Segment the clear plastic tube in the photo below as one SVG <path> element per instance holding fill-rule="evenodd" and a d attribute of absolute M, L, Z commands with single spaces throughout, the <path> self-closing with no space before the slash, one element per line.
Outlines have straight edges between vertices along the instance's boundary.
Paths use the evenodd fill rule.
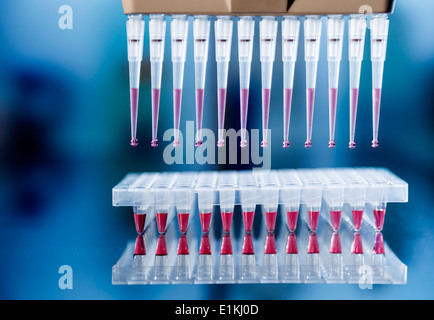
<path fill-rule="evenodd" d="M 230 60 L 232 36 L 233 22 L 230 16 L 217 16 L 214 27 L 215 27 L 215 41 L 217 69 L 218 104 L 218 138 L 217 147 L 224 147 L 224 123 L 226 104 L 227 83 L 229 62 Z"/>
<path fill-rule="evenodd" d="M 319 57 L 321 32 L 322 22 L 319 16 L 308 16 L 304 23 L 305 50 L 306 72 L 306 84 L 307 106 L 306 110 L 307 132 L 307 139 L 305 143 L 305 148 L 310 148 L 312 144 L 312 130 L 314 107 L 317 72 L 317 68 Z"/>
<path fill-rule="evenodd" d="M 253 47 L 254 29 L 255 23 L 252 17 L 248 16 L 242 16 L 238 22 L 238 48 L 240 85 L 240 111 L 241 133 L 241 139 L 240 146 L 244 149 L 247 145 L 247 128 L 248 101 L 250 82 L 251 65 L 252 59 Z"/>
<path fill-rule="evenodd" d="M 188 23 L 187 16 L 183 15 L 174 15 L 171 24 L 172 57 L 173 75 L 173 92 L 174 114 L 174 137 L 173 146 L 177 148 L 180 144 L 179 139 L 179 131 L 181 111 L 182 93 L 183 86 L 184 66 L 186 58 L 186 52 L 188 32 Z"/>
<path fill-rule="evenodd" d="M 162 69 L 164 57 L 164 49 L 166 29 L 165 15 L 151 15 L 149 24 L 150 44 L 151 79 L 152 115 L 152 134 L 151 147 L 158 147 L 158 141 L 157 137 L 158 129 L 159 107 L 161 86 Z"/>
<path fill-rule="evenodd" d="M 262 112 L 263 134 L 263 139 L 261 143 L 262 147 L 268 147 L 268 128 L 270 104 L 271 88 L 273 68 L 273 64 L 275 57 L 275 53 L 277 33 L 278 23 L 275 17 L 267 16 L 260 21 L 260 53 L 261 67 L 262 89 Z"/>
<path fill-rule="evenodd" d="M 374 16 L 371 21 L 371 50 L 372 72 L 373 104 L 373 134 L 372 147 L 376 148 L 379 145 L 378 138 L 380 109 L 381 95 L 383 74 L 384 62 L 386 58 L 387 42 L 388 37 L 389 21 L 386 14 L 380 14 Z"/>
<path fill-rule="evenodd" d="M 283 124 L 284 131 L 283 138 L 283 147 L 286 148 L 290 147 L 289 138 L 290 117 L 291 111 L 295 64 L 297 59 L 298 45 L 300 22 L 297 18 L 290 16 L 285 16 L 282 22 L 282 50 L 283 72 L 284 97 L 283 114 L 284 119 Z"/>
<path fill-rule="evenodd" d="M 355 131 L 357 111 L 359 88 L 360 83 L 361 65 L 363 59 L 366 28 L 366 18 L 362 15 L 352 15 L 348 22 L 349 50 L 350 83 L 350 137 L 349 148 L 355 148 L 356 144 L 354 139 L 355 137 Z"/>
<path fill-rule="evenodd" d="M 337 99 L 339 78 L 340 62 L 342 58 L 343 37 L 345 24 L 342 16 L 330 16 L 327 21 L 327 55 L 328 65 L 329 87 L 329 147 L 331 148 L 335 147 L 335 127 L 337 104 Z"/>
<path fill-rule="evenodd" d="M 202 145 L 202 125 L 203 115 L 204 93 L 205 88 L 206 66 L 208 58 L 210 23 L 209 17 L 201 15 L 202 16 L 195 16 L 193 24 L 194 48 L 195 74 L 196 105 L 196 140 L 195 144 L 197 148 Z"/>
<path fill-rule="evenodd" d="M 143 44 L 145 23 L 141 14 L 135 14 L 133 15 L 129 15 L 126 25 L 127 29 L 127 42 L 129 67 L 130 87 L 131 130 L 131 140 L 130 142 L 131 146 L 137 146 L 138 142 L 136 135 L 137 133 L 138 100 L 139 96 L 140 74 L 141 62 L 143 58 Z"/>

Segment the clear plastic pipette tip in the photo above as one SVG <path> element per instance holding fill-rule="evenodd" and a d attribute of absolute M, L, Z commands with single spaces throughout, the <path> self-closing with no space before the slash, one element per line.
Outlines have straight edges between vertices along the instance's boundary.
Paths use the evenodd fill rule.
<path fill-rule="evenodd" d="M 218 136 L 217 147 L 224 147 L 224 123 L 226 104 L 226 94 L 227 88 L 228 70 L 230 58 L 232 38 L 233 21 L 230 16 L 217 16 L 215 23 L 215 44 L 217 68 L 218 103 Z"/>
<path fill-rule="evenodd" d="M 306 149 L 312 146 L 311 136 L 312 138 L 312 130 L 314 109 L 315 91 L 316 87 L 317 69 L 319 57 L 322 20 L 317 16 L 310 16 L 305 20 L 304 25 L 305 51 L 306 73 L 306 102 L 307 100 L 306 111 L 307 137 L 305 144 Z"/>
<path fill-rule="evenodd" d="M 388 15 L 384 14 L 374 15 L 371 21 L 371 51 L 372 71 L 372 75 L 373 117 L 373 136 L 372 147 L 377 148 L 379 144 L 378 140 L 379 122 L 381 98 L 382 85 L 384 64 L 386 57 L 387 44 L 389 25 Z"/>
<path fill-rule="evenodd" d="M 137 127 L 138 101 L 139 95 L 140 73 L 141 62 L 143 57 L 143 43 L 145 23 L 141 14 L 129 15 L 126 25 L 127 27 L 127 43 L 129 67 L 130 87 L 130 99 L 131 121 L 131 135 L 130 146 L 138 146 L 138 141 L 136 137 Z"/>
<path fill-rule="evenodd" d="M 181 113 L 182 93 L 183 88 L 184 66 L 186 58 L 186 53 L 188 30 L 188 20 L 186 15 L 174 15 L 171 24 L 171 37 L 172 45 L 171 49 L 172 53 L 173 81 L 173 99 L 174 121 L 174 135 L 173 146 L 177 148 L 180 144 L 179 135 L 179 129 Z"/>
<path fill-rule="evenodd" d="M 273 64 L 275 57 L 275 53 L 278 23 L 275 17 L 268 16 L 261 19 L 260 24 L 260 56 L 261 66 L 262 88 L 262 112 L 263 134 L 263 139 L 261 143 L 261 147 L 268 147 L 268 128 L 270 105 L 271 88 L 273 68 Z"/>
<path fill-rule="evenodd" d="M 240 114 L 241 136 L 240 148 L 244 148 L 247 147 L 247 125 L 248 103 L 250 80 L 251 66 L 253 47 L 253 43 L 255 22 L 251 16 L 242 16 L 238 22 L 238 53 L 240 81 Z"/>
<path fill-rule="evenodd" d="M 294 75 L 295 65 L 297 58 L 298 45 L 300 22 L 297 17 L 287 16 L 281 21 L 282 29 L 282 50 L 283 72 L 283 88 L 284 86 L 283 95 L 283 138 L 283 148 L 289 148 L 290 144 L 289 137 L 290 117 L 291 111 Z"/>
<path fill-rule="evenodd" d="M 196 102 L 196 137 L 195 146 L 199 147 L 203 144 L 202 137 L 202 130 L 203 110 L 205 86 L 206 66 L 208 58 L 210 23 L 209 17 L 205 15 L 194 16 L 193 28 L 194 46 L 195 78 Z"/>
<path fill-rule="evenodd" d="M 151 86 L 152 122 L 152 134 L 151 147 L 158 147 L 158 141 L 157 137 L 158 133 L 158 125 L 159 111 L 161 87 L 162 69 L 164 57 L 164 48 L 166 29 L 166 25 L 165 16 L 161 14 L 150 15 L 149 30 L 150 40 Z"/>
<path fill-rule="evenodd" d="M 349 20 L 348 25 L 349 60 L 350 74 L 350 137 L 349 148 L 354 149 L 356 145 L 354 137 L 355 137 L 355 131 L 357 111 L 359 90 L 362 60 L 363 60 L 365 40 L 366 26 L 366 19 L 364 15 L 352 15 Z"/>
<path fill-rule="evenodd" d="M 334 148 L 336 144 L 334 139 L 336 118 L 338 89 L 340 65 L 340 62 L 342 58 L 343 36 L 345 23 L 342 16 L 330 16 L 327 21 L 327 54 L 328 66 L 329 88 L 329 134 L 330 140 L 328 144 L 329 148 Z"/>

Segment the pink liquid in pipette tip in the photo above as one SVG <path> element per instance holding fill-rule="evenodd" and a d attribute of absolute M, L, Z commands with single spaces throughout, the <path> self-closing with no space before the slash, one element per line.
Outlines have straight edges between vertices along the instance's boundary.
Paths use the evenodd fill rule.
<path fill-rule="evenodd" d="M 253 241 L 251 233 L 246 233 L 244 236 L 242 251 L 242 254 L 251 255 L 255 254 L 254 253 Z"/>
<path fill-rule="evenodd" d="M 253 226 L 254 216 L 255 212 L 253 211 L 244 211 L 243 213 L 243 217 L 245 232 L 250 233 L 252 230 Z"/>
<path fill-rule="evenodd" d="M 315 232 L 311 232 L 309 236 L 308 249 L 308 254 L 320 254 L 318 241 L 317 235 Z"/>
<path fill-rule="evenodd" d="M 352 210 L 352 216 L 353 224 L 355 231 L 360 231 L 361 229 L 363 218 L 363 210 Z"/>
<path fill-rule="evenodd" d="M 144 228 L 146 219 L 146 214 L 138 214 L 134 213 L 134 218 L 136 230 L 138 234 L 142 234 L 144 232 Z"/>
<path fill-rule="evenodd" d="M 277 215 L 277 211 L 273 212 L 265 212 L 265 217 L 267 229 L 268 232 L 274 232 L 276 220 Z"/>
<path fill-rule="evenodd" d="M 178 255 L 188 255 L 189 253 L 187 238 L 185 234 L 181 234 L 179 238 L 177 252 Z"/>
<path fill-rule="evenodd" d="M 157 147 L 158 145 L 158 141 L 157 137 L 158 127 L 159 109 L 160 97 L 160 89 L 157 89 L 153 88 L 152 91 L 152 135 L 151 146 L 153 147 Z"/>
<path fill-rule="evenodd" d="M 203 233 L 208 233 L 210 229 L 211 219 L 211 212 L 207 212 L 205 213 L 200 213 L 200 217 L 201 227 Z"/>
<path fill-rule="evenodd" d="M 168 213 L 156 213 L 156 217 L 157 227 L 159 233 L 164 233 L 166 229 Z"/>
<path fill-rule="evenodd" d="M 241 128 L 242 129 L 241 134 L 242 134 L 241 139 L 240 147 L 244 148 L 247 147 L 246 132 L 247 123 L 248 107 L 248 103 L 249 89 L 240 89 L 240 108 Z"/>
<path fill-rule="evenodd" d="M 174 136 L 173 146 L 177 148 L 180 144 L 179 139 L 179 130 L 181 111 L 182 93 L 182 89 L 174 89 L 173 91 L 174 111 Z"/>
<path fill-rule="evenodd" d="M 350 91 L 350 139 L 349 148 L 354 149 L 356 145 L 355 140 L 354 142 L 355 132 L 356 120 L 358 103 L 358 99 L 359 89 L 357 88 L 351 88 Z"/>
<path fill-rule="evenodd" d="M 199 250 L 199 254 L 204 255 L 211 255 L 211 247 L 210 243 L 209 236 L 208 234 L 203 234 L 201 238 L 200 248 Z"/>
<path fill-rule="evenodd" d="M 131 133 L 132 137 L 130 142 L 131 146 L 135 147 L 136 146 L 138 145 L 138 141 L 136 137 L 137 125 L 138 104 L 138 100 L 139 90 L 138 88 L 131 88 L 130 91 L 130 99 L 131 119 Z"/>
<path fill-rule="evenodd" d="M 229 255 L 233 254 L 231 240 L 230 234 L 229 233 L 225 233 L 223 236 L 223 238 L 221 250 L 221 255 Z"/>
<path fill-rule="evenodd" d="M 329 130 L 329 134 L 330 140 L 328 145 L 330 149 L 335 147 L 334 135 L 335 131 L 336 109 L 337 111 L 337 97 L 338 89 L 336 88 L 330 88 L 329 91 L 329 126 L 330 126 Z"/>
<path fill-rule="evenodd" d="M 201 146 L 203 142 L 202 139 L 201 134 L 202 126 L 203 114 L 204 94 L 204 90 L 203 88 L 200 88 L 196 89 L 196 129 L 198 134 L 195 144 L 196 148 L 197 147 Z"/>
<path fill-rule="evenodd" d="M 311 139 L 312 133 L 313 117 L 314 109 L 315 89 L 316 88 L 308 88 L 307 91 L 307 107 L 306 111 L 307 129 L 307 139 L 305 143 L 305 148 L 310 148 L 312 145 Z"/>
<path fill-rule="evenodd" d="M 288 211 L 287 214 L 288 227 L 289 231 L 294 232 L 295 232 L 297 224 L 298 216 L 298 211 Z"/>
<path fill-rule="evenodd" d="M 386 211 L 383 209 L 375 209 L 373 210 L 374 214 L 375 226 L 377 231 L 382 231 L 382 230 L 384 226 L 385 215 Z"/>
<path fill-rule="evenodd" d="M 283 148 L 289 148 L 290 144 L 288 139 L 289 133 L 290 116 L 291 112 L 292 96 L 292 89 L 284 89 L 284 137 Z"/>
<path fill-rule="evenodd" d="M 267 254 L 276 254 L 277 251 L 276 250 L 275 238 L 274 233 L 268 233 L 266 239 L 266 241 L 264 253 Z"/>
<path fill-rule="evenodd" d="M 354 233 L 353 239 L 351 247 L 351 253 L 354 254 L 363 254 L 363 248 L 362 239 L 360 233 L 356 232 L 357 233 Z"/>
<path fill-rule="evenodd" d="M 319 220 L 320 212 L 318 211 L 308 211 L 309 226 L 310 230 L 315 232 L 317 229 Z"/>
<path fill-rule="evenodd" d="M 180 233 L 184 234 L 185 233 L 187 232 L 189 218 L 189 214 L 187 213 L 179 213 L 178 216 L 178 224 Z"/>
<path fill-rule="evenodd" d="M 373 251 L 374 254 L 385 254 L 384 243 L 383 236 L 381 232 L 377 232 L 375 236 Z"/>
<path fill-rule="evenodd" d="M 342 212 L 341 210 L 331 210 L 330 213 L 331 219 L 331 223 L 333 231 L 337 231 L 340 229 Z"/>
<path fill-rule="evenodd" d="M 263 140 L 261 143 L 261 147 L 267 147 L 268 145 L 268 141 L 267 134 L 269 118 L 270 103 L 270 99 L 271 89 L 262 89 L 262 111 L 263 131 Z"/>
<path fill-rule="evenodd" d="M 342 253 L 340 237 L 339 233 L 335 232 L 332 235 L 330 247 L 330 253 L 333 254 L 340 254 Z"/>
<path fill-rule="evenodd" d="M 286 249 L 286 253 L 289 254 L 298 254 L 297 242 L 296 241 L 296 236 L 295 234 L 291 232 L 288 236 L 287 244 Z"/>
<path fill-rule="evenodd" d="M 373 136 L 372 147 L 376 149 L 379 145 L 378 138 L 379 118 L 380 114 L 381 94 L 381 88 L 374 88 L 373 91 Z"/>
<path fill-rule="evenodd" d="M 218 91 L 218 130 L 219 128 L 218 134 L 219 138 L 218 136 L 217 146 L 220 147 L 224 147 L 224 140 L 222 136 L 224 127 L 225 112 L 226 104 L 226 88 L 219 88 Z"/>
<path fill-rule="evenodd" d="M 134 256 L 139 255 L 145 255 L 146 253 L 144 239 L 143 235 L 138 235 L 136 238 L 134 252 Z"/>
<path fill-rule="evenodd" d="M 163 256 L 167 255 L 167 248 L 165 235 L 159 235 L 157 242 L 156 253 L 157 256 Z"/>
<path fill-rule="evenodd" d="M 223 231 L 226 233 L 230 232 L 231 228 L 232 220 L 233 216 L 233 212 L 221 212 L 221 216 L 222 220 Z"/>

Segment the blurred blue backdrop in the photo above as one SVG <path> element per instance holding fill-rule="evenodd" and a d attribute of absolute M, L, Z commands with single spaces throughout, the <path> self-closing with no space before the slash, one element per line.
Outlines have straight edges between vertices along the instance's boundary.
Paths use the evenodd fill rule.
<path fill-rule="evenodd" d="M 290 134 L 291 149 L 281 149 L 282 123 L 282 76 L 279 43 L 274 68 L 270 123 L 274 143 L 272 147 L 272 168 L 340 166 L 385 166 L 409 183 L 409 203 L 390 205 L 383 237 L 408 268 L 408 284 L 404 286 L 374 286 L 374 290 L 362 290 L 356 285 L 267 285 L 111 286 L 111 269 L 123 251 L 127 241 L 136 237 L 130 209 L 111 207 L 111 189 L 126 173 L 137 171 L 190 170 L 250 168 L 245 166 L 166 165 L 163 161 L 163 151 L 168 142 L 162 142 L 163 131 L 172 127 L 172 110 L 170 44 L 166 43 L 159 128 L 160 148 L 150 148 L 150 90 L 147 25 L 141 83 L 137 149 L 130 147 L 129 91 L 125 20 L 120 0 L 67 1 L 50 0 L 40 1 L 23 0 L 0 2 L 0 153 L 0 298 L 5 299 L 400 299 L 433 299 L 433 191 L 434 172 L 433 125 L 434 43 L 430 34 L 433 28 L 434 4 L 428 0 L 414 2 L 398 0 L 390 24 L 389 44 L 384 76 L 380 131 L 380 147 L 376 150 L 371 149 L 371 76 L 368 42 L 365 50 L 356 133 L 357 149 L 348 150 L 348 69 L 346 49 L 342 64 L 335 150 L 328 149 L 328 120 L 327 67 L 324 41 L 319 65 L 312 149 L 305 149 L 305 110 L 303 45 L 300 49 L 296 72 Z M 260 69 L 257 25 L 253 60 L 248 124 L 249 128 L 261 128 L 260 95 Z M 239 128 L 239 102 L 237 52 L 234 40 L 230 68 L 226 128 Z M 211 40 L 205 103 L 204 127 L 216 130 L 216 104 L 214 48 Z M 194 118 L 193 44 L 189 41 L 181 123 Z M 60 265 L 70 265 L 74 272 L 74 290 L 60 290 L 58 286 Z M 69 4 L 73 10 L 73 30 L 61 30 L 58 25 L 60 5 Z"/>

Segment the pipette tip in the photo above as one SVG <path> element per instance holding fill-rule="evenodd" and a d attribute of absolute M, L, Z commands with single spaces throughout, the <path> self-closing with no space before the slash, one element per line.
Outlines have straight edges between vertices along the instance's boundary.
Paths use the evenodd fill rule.
<path fill-rule="evenodd" d="M 372 146 L 373 148 L 377 148 L 379 145 L 379 141 L 376 139 L 375 138 L 372 142 Z"/>
<path fill-rule="evenodd" d="M 350 149 L 354 149 L 356 145 L 356 144 L 354 140 L 351 140 L 349 143 L 349 147 Z"/>
<path fill-rule="evenodd" d="M 203 142 L 202 140 L 196 140 L 195 145 L 197 147 L 198 147 L 202 146 Z"/>
<path fill-rule="evenodd" d="M 175 139 L 173 142 L 173 146 L 175 147 L 179 147 L 180 145 L 179 139 Z"/>
<path fill-rule="evenodd" d="M 307 140 L 305 143 L 305 147 L 308 148 L 309 148 L 313 145 L 312 144 L 311 140 Z"/>
<path fill-rule="evenodd" d="M 151 142 L 151 146 L 155 148 L 156 147 L 158 147 L 158 139 L 152 139 Z"/>
<path fill-rule="evenodd" d="M 222 148 L 220 147 L 224 147 L 224 140 L 222 139 L 220 140 L 218 140 L 217 145 L 217 147 Z"/>
<path fill-rule="evenodd" d="M 283 148 L 289 148 L 290 144 L 291 143 L 287 140 L 284 140 L 283 144 Z"/>
<path fill-rule="evenodd" d="M 263 140 L 261 143 L 261 147 L 266 148 L 264 147 L 268 147 L 268 141 L 267 140 Z"/>
<path fill-rule="evenodd" d="M 132 138 L 130 142 L 130 145 L 134 147 L 136 147 L 138 144 L 138 142 L 137 138 Z"/>
<path fill-rule="evenodd" d="M 247 146 L 247 140 L 243 139 L 241 139 L 240 146 L 242 148 L 246 148 Z"/>
<path fill-rule="evenodd" d="M 336 144 L 334 140 L 330 140 L 328 144 L 329 149 L 330 148 L 334 148 Z"/>

